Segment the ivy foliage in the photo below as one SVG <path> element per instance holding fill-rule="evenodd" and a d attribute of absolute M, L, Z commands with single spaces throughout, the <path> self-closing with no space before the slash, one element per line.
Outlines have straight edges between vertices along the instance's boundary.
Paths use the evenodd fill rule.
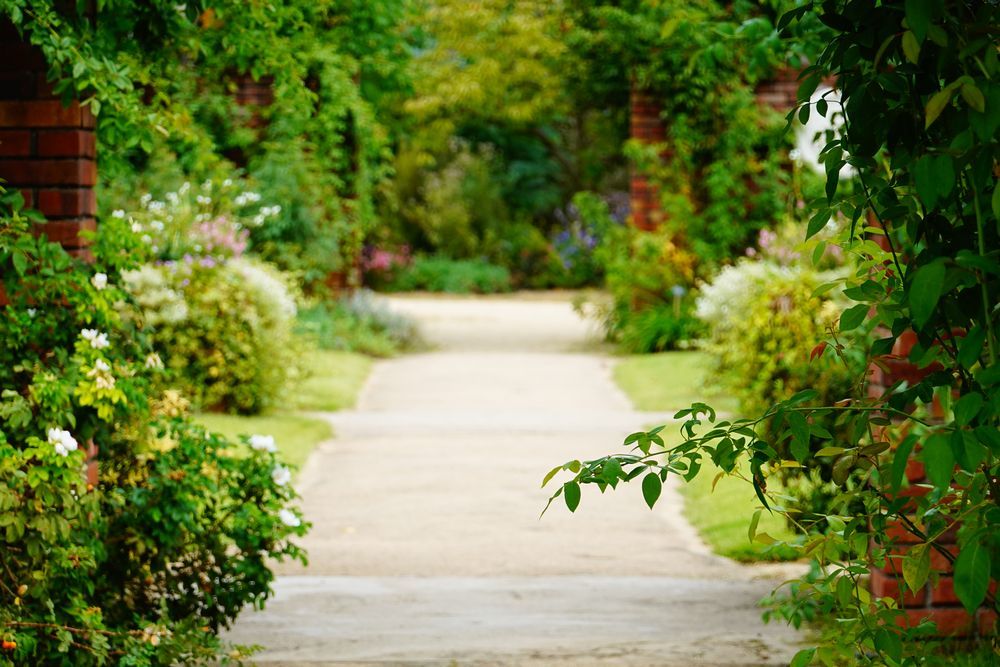
<path fill-rule="evenodd" d="M 272 226 L 274 239 L 264 253 L 285 267 L 301 270 L 312 284 L 358 255 L 362 234 L 374 225 L 373 188 L 383 174 L 387 136 L 374 107 L 386 96 L 406 88 L 407 38 L 398 26 L 409 10 L 407 0 L 390 0 L 371 5 L 353 0 L 296 1 L 276 3 L 195 0 L 189 3 L 112 1 L 95 4 L 26 0 L 2 0 L 0 10 L 44 54 L 54 89 L 67 100 L 77 98 L 97 115 L 102 176 L 107 180 L 127 179 L 146 166 L 148 153 L 172 153 L 187 179 L 200 180 L 234 163 L 255 180 L 266 199 L 283 202 L 282 218 Z M 259 85 L 272 99 L 238 105 L 233 100 L 246 85 Z"/>
<path fill-rule="evenodd" d="M 998 608 L 988 585 L 998 576 L 1000 504 L 1000 365 L 997 360 L 1000 271 L 1000 189 L 996 168 L 1000 154 L 1000 68 L 996 30 L 1000 12 L 995 4 L 937 0 L 832 0 L 804 4 L 780 18 L 778 30 L 819 19 L 830 36 L 818 58 L 803 72 L 798 116 L 835 114 L 844 118 L 845 133 L 827 144 L 822 156 L 827 171 L 826 196 L 814 203 L 809 235 L 817 234 L 833 216 L 848 223 L 841 248 L 857 258 L 856 274 L 818 288 L 819 293 L 838 288 L 852 302 L 812 354 L 850 355 L 843 335 L 866 325 L 877 333 L 857 344 L 873 367 L 891 373 L 907 363 L 918 369 L 880 392 L 864 384 L 838 401 L 814 407 L 818 392 L 808 388 L 751 419 L 725 419 L 701 402 L 677 413 L 684 441 L 668 446 L 657 429 L 630 435 L 624 443 L 632 452 L 558 467 L 574 475 L 557 490 L 572 511 L 579 505 L 581 484 L 611 487 L 640 477 L 650 507 L 669 473 L 691 479 L 708 459 L 727 473 L 737 475 L 744 460 L 763 511 L 786 511 L 782 500 L 767 490 L 767 479 L 781 469 L 809 473 L 809 456 L 830 461 L 834 481 L 844 487 L 843 499 L 821 513 L 788 515 L 804 534 L 798 548 L 818 564 L 814 573 L 796 584 L 774 613 L 797 624 L 822 614 L 835 618 L 819 646 L 800 652 L 792 664 L 855 662 L 892 665 L 922 664 L 927 653 L 919 639 L 933 632 L 933 624 L 906 622 L 900 599 L 874 597 L 865 584 L 871 567 L 903 573 L 903 591 L 916 592 L 945 573 L 931 568 L 931 562 L 946 562 L 953 571 L 954 590 L 974 628 L 979 607 Z M 821 80 L 835 75 L 842 102 L 809 100 Z M 928 481 L 910 485 L 905 472 L 913 458 L 925 465 Z M 844 165 L 854 167 L 854 188 L 840 182 Z M 757 533 L 754 520 L 748 537 L 769 544 L 775 539 Z M 957 532 L 958 557 L 943 541 Z M 916 544 L 899 552 L 898 537 Z M 854 472 L 864 483 L 846 485 Z M 791 459 L 778 454 L 787 445 Z"/>

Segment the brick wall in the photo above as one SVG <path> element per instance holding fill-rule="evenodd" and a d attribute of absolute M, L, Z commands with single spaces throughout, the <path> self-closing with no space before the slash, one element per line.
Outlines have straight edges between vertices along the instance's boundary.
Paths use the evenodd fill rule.
<path fill-rule="evenodd" d="M 0 24 L 0 179 L 7 181 L 7 187 L 20 189 L 28 207 L 39 210 L 50 221 L 37 229 L 78 256 L 89 257 L 88 241 L 79 235 L 82 231 L 95 229 L 96 200 L 94 189 L 97 179 L 95 120 L 89 110 L 75 101 L 66 106 L 54 96 L 46 78 L 46 67 L 42 52 L 22 41 L 11 24 Z"/>
<path fill-rule="evenodd" d="M 663 143 L 667 137 L 661 115 L 661 106 L 650 93 L 633 87 L 630 98 L 630 138 L 648 144 Z M 663 213 L 659 197 L 659 190 L 646 175 L 633 168 L 630 183 L 630 203 L 632 222 L 637 228 L 644 230 L 654 230 L 663 220 Z"/>
<path fill-rule="evenodd" d="M 997 618 L 996 612 L 986 608 L 979 609 L 976 614 L 969 614 L 955 596 L 951 562 L 938 551 L 931 550 L 931 570 L 940 574 L 935 586 L 929 581 L 920 591 L 903 593 L 902 556 L 919 540 L 898 521 L 887 526 L 889 537 L 895 541 L 890 547 L 890 556 L 883 568 L 871 568 L 870 589 L 876 597 L 891 597 L 899 601 L 906 614 L 902 622 L 912 627 L 927 618 L 936 623 L 939 635 L 964 637 L 993 634 Z M 869 396 L 880 396 L 895 383 L 904 379 L 913 385 L 935 369 L 931 368 L 919 369 L 905 359 L 918 340 L 913 332 L 906 332 L 897 339 L 891 355 L 882 368 L 874 365 L 869 370 Z M 905 497 L 921 497 L 929 492 L 929 487 L 922 486 L 926 481 L 924 465 L 915 459 L 910 459 L 905 474 L 911 486 L 902 491 Z M 957 530 L 952 529 L 937 541 L 953 555 L 957 554 Z M 996 594 L 995 580 L 990 588 Z"/>

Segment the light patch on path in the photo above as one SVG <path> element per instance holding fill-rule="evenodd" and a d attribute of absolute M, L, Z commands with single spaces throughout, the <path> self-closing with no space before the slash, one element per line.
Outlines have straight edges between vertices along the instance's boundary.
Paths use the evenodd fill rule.
<path fill-rule="evenodd" d="M 546 470 L 569 459 L 595 457 L 618 449 L 625 434 L 668 416 L 634 412 L 611 378 L 612 359 L 585 351 L 593 334 L 565 300 L 398 298 L 391 305 L 417 318 L 435 351 L 379 362 L 355 411 L 328 415 L 339 437 L 318 447 L 298 479 L 305 515 L 314 527 L 303 543 L 310 555 L 310 567 L 281 566 L 275 597 L 264 612 L 245 614 L 227 639 L 269 647 L 257 660 L 268 664 L 543 665 L 736 665 L 787 664 L 797 639 L 787 627 L 762 625 L 755 602 L 777 583 L 765 569 L 744 567 L 710 554 L 680 514 L 680 495 L 669 485 L 655 512 L 646 509 L 637 483 L 603 495 L 586 487 L 580 508 L 572 515 L 559 500 L 541 520 L 538 516 L 552 490 L 538 488 Z"/>

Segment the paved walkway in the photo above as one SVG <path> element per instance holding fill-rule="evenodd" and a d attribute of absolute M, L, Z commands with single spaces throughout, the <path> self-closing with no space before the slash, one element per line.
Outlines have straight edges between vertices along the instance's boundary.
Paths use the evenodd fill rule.
<path fill-rule="evenodd" d="M 775 570 L 743 567 L 711 555 L 680 516 L 680 498 L 670 486 L 653 513 L 644 506 L 638 483 L 603 496 L 587 487 L 579 510 L 571 515 L 560 502 L 539 520 L 548 492 L 538 487 L 546 470 L 569 459 L 598 456 L 618 448 L 624 435 L 665 416 L 635 412 L 610 378 L 611 359 L 590 351 L 592 334 L 565 300 L 509 297 L 484 299 L 399 298 L 392 305 L 418 319 L 435 350 L 378 363 L 355 411 L 327 415 L 338 437 L 320 446 L 301 473 L 298 485 L 312 530 L 304 543 L 310 554 L 310 567 L 284 567 L 275 587 L 277 593 L 264 612 L 245 613 L 228 639 L 268 646 L 257 662 L 270 665 L 625 665 L 644 666 L 788 664 L 796 638 L 786 627 L 761 625 L 755 602 L 775 585 Z"/>

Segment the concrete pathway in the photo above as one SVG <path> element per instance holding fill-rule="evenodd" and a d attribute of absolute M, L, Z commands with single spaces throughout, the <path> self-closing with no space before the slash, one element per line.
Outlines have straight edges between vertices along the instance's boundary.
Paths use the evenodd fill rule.
<path fill-rule="evenodd" d="M 303 543 L 310 555 L 309 568 L 285 566 L 265 612 L 246 613 L 227 639 L 267 645 L 257 662 L 272 665 L 741 665 L 786 664 L 796 648 L 794 632 L 782 626 L 763 626 L 755 603 L 777 583 L 775 568 L 746 568 L 710 554 L 680 515 L 681 499 L 670 486 L 653 513 L 644 506 L 638 483 L 604 495 L 586 487 L 580 508 L 571 515 L 560 501 L 539 520 L 550 489 L 539 489 L 541 478 L 550 468 L 569 459 L 595 457 L 618 449 L 624 435 L 667 416 L 635 412 L 611 380 L 612 359 L 593 352 L 593 335 L 564 299 L 506 298 L 477 299 L 397 298 L 391 305 L 417 318 L 435 350 L 378 363 L 354 411 L 328 415 L 339 437 L 320 446 L 301 473 L 298 485 L 312 530 Z"/>

